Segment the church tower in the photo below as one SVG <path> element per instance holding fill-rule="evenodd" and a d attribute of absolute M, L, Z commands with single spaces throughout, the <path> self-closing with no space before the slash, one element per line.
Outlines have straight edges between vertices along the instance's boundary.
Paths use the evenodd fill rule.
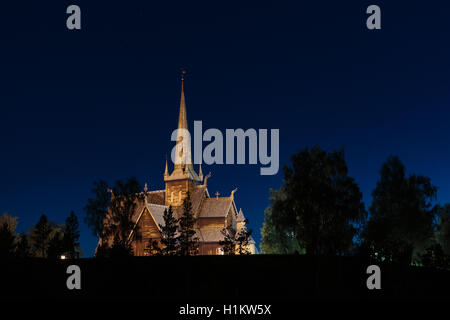
<path fill-rule="evenodd" d="M 182 70 L 181 85 L 181 93 L 178 124 L 176 145 L 175 150 L 175 154 L 173 155 L 174 165 L 173 171 L 169 174 L 168 162 L 166 158 L 166 164 L 164 176 L 165 186 L 165 205 L 171 205 L 175 207 L 182 205 L 183 201 L 186 196 L 188 191 L 192 193 L 194 186 L 201 184 L 203 179 L 200 166 L 198 175 L 195 171 L 192 163 L 191 146 L 191 139 L 187 119 L 186 105 L 184 91 L 184 76 L 186 72 Z"/>
<path fill-rule="evenodd" d="M 138 236 L 134 228 L 129 235 L 134 255 L 139 256 L 153 255 L 157 252 L 152 249 L 155 241 L 161 249 L 164 246 L 162 242 L 162 231 L 161 227 L 165 225 L 164 212 L 172 205 L 174 217 L 178 219 L 183 215 L 183 203 L 189 191 L 191 196 L 192 212 L 196 220 L 194 227 L 196 236 L 199 240 L 198 255 L 217 255 L 224 254 L 222 242 L 224 238 L 223 229 L 229 230 L 229 236 L 234 236 L 246 228 L 246 220 L 242 210 L 238 211 L 234 199 L 234 195 L 237 189 L 232 190 L 230 195 L 219 197 L 218 191 L 215 197 L 210 197 L 207 185 L 210 174 L 204 175 L 200 164 L 196 173 L 192 160 L 191 147 L 191 138 L 189 134 L 184 89 L 184 79 L 185 71 L 181 77 L 181 93 L 179 106 L 178 129 L 173 131 L 172 140 L 176 139 L 176 144 L 172 149 L 171 159 L 166 158 L 164 174 L 165 189 L 149 191 L 147 184 L 142 192 L 143 196 L 137 198 L 135 210 L 132 216 L 132 220 L 140 231 Z M 98 246 L 112 246 L 114 242 L 113 234 L 99 239 Z M 254 240 L 250 238 L 249 249 L 253 254 L 257 252 Z M 114 214 L 108 208 L 108 214 Z"/>

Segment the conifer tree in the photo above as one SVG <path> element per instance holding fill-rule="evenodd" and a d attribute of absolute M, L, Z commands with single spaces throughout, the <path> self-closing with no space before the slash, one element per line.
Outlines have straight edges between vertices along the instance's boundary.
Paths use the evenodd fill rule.
<path fill-rule="evenodd" d="M 12 257 L 16 246 L 16 236 L 15 229 L 17 225 L 17 217 L 13 217 L 9 215 L 6 211 L 0 218 L 0 257 Z"/>
<path fill-rule="evenodd" d="M 50 238 L 49 238 L 53 228 L 52 227 L 45 214 L 43 214 L 37 224 L 32 228 L 31 233 L 31 239 L 33 244 L 33 248 L 36 256 L 44 258 L 47 257 L 49 242 Z"/>
<path fill-rule="evenodd" d="M 52 230 L 52 231 L 48 241 L 47 254 L 46 258 L 53 259 L 59 259 L 64 253 L 65 255 L 64 244 L 64 233 L 62 232 L 62 228 L 58 227 L 57 227 Z"/>
<path fill-rule="evenodd" d="M 78 258 L 79 251 L 80 247 L 78 240 L 80 235 L 79 232 L 79 226 L 78 219 L 74 212 L 75 211 L 71 211 L 70 216 L 66 219 L 65 223 L 64 232 L 63 243 L 64 251 L 71 259 Z"/>
<path fill-rule="evenodd" d="M 19 258 L 27 258 L 31 256 L 30 245 L 29 246 L 28 236 L 24 233 L 22 233 L 19 237 L 19 239 L 16 250 L 16 257 Z"/>
<path fill-rule="evenodd" d="M 194 255 L 198 253 L 198 245 L 199 239 L 195 236 L 196 232 L 194 228 L 196 220 L 192 211 L 192 204 L 190 198 L 190 193 L 188 192 L 186 197 L 183 202 L 183 213 L 178 222 L 179 222 L 178 231 L 179 235 L 177 236 L 178 248 L 178 253 L 183 256 Z"/>
<path fill-rule="evenodd" d="M 248 219 L 245 219 L 244 225 L 242 229 L 237 233 L 236 238 L 237 253 L 240 255 L 246 255 L 251 254 L 250 249 L 249 251 L 249 246 L 251 239 L 252 230 L 247 230 Z"/>
<path fill-rule="evenodd" d="M 164 226 L 159 224 L 161 231 L 161 243 L 165 246 L 162 250 L 162 255 L 176 255 L 178 247 L 177 244 L 177 240 L 176 236 L 178 225 L 178 220 L 174 217 L 172 208 L 170 205 L 169 208 L 165 209 L 163 217 L 164 221 Z"/>
<path fill-rule="evenodd" d="M 224 255 L 235 255 L 236 242 L 235 239 L 235 231 L 230 227 L 226 228 L 222 228 L 221 232 L 224 237 L 224 240 L 219 241 L 219 243 L 222 247 L 223 249 Z"/>
<path fill-rule="evenodd" d="M 0 226 L 0 257 L 5 258 L 11 258 L 13 255 L 15 248 L 15 238 L 16 238 L 14 234 L 10 229 L 6 221 Z"/>

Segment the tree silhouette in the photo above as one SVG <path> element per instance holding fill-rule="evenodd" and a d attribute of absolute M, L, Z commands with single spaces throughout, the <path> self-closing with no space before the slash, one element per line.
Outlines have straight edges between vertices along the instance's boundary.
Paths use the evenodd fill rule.
<path fill-rule="evenodd" d="M 236 236 L 236 241 L 237 253 L 240 255 L 246 255 L 251 254 L 251 251 L 249 250 L 249 246 L 251 239 L 252 230 L 247 230 L 248 219 L 245 219 L 244 224 L 240 231 L 239 229 Z"/>
<path fill-rule="evenodd" d="M 104 225 L 104 220 L 108 211 L 111 196 L 108 191 L 109 189 L 108 184 L 103 180 L 99 180 L 101 181 L 94 182 L 94 186 L 91 192 L 96 196 L 93 198 L 89 198 L 87 205 L 83 208 L 86 214 L 84 220 L 85 222 L 91 230 L 94 236 L 101 239 L 105 236 Z"/>
<path fill-rule="evenodd" d="M 9 215 L 6 211 L 0 218 L 0 257 L 9 258 L 13 256 L 16 246 L 17 235 L 16 235 L 15 231 L 17 224 L 17 217 L 13 217 Z"/>
<path fill-rule="evenodd" d="M 133 253 L 131 232 L 136 240 L 140 238 L 140 231 L 133 218 L 135 213 L 138 200 L 142 200 L 143 196 L 140 192 L 141 188 L 136 178 L 131 178 L 116 181 L 107 215 L 105 219 L 105 234 L 109 237 L 113 237 L 114 241 L 113 247 L 119 252 L 122 248 L 123 253 L 128 252 L 131 256 Z"/>
<path fill-rule="evenodd" d="M 390 156 L 382 166 L 380 173 L 380 178 L 372 194 L 373 199 L 370 209 L 370 218 L 363 233 L 363 240 L 368 248 L 370 248 L 373 258 L 384 261 L 392 261 L 409 264 L 415 259 L 419 259 L 431 242 L 433 233 L 433 219 L 434 211 L 432 207 L 432 202 L 436 195 L 437 190 L 428 177 L 417 175 L 406 176 L 404 166 L 396 156 Z"/>
<path fill-rule="evenodd" d="M 178 249 L 178 245 L 176 236 L 178 225 L 178 220 L 174 217 L 172 208 L 170 205 L 169 208 L 164 210 L 164 214 L 163 217 L 164 221 L 164 225 L 159 224 L 161 231 L 161 242 L 164 246 L 161 253 L 164 255 L 175 255 Z"/>
<path fill-rule="evenodd" d="M 64 240 L 64 234 L 61 228 L 54 228 L 51 233 L 49 237 L 47 251 L 47 255 L 46 257 L 50 259 L 59 259 L 64 253 L 65 255 Z"/>
<path fill-rule="evenodd" d="M 11 231 L 9 226 L 7 222 L 3 222 L 3 223 L 0 227 L 0 257 L 5 258 L 10 258 L 14 256 L 16 238 L 14 233 L 12 232 Z"/>
<path fill-rule="evenodd" d="M 270 198 L 271 206 L 267 207 L 264 212 L 264 219 L 263 226 L 261 230 L 261 235 L 262 237 L 260 246 L 262 254 L 285 254 L 304 253 L 304 249 L 300 247 L 299 243 L 294 235 L 291 231 L 282 229 L 275 226 L 272 218 L 273 208 L 278 201 L 284 201 L 286 198 L 283 188 L 279 190 L 270 189 Z"/>
<path fill-rule="evenodd" d="M 118 234 L 115 234 L 113 239 L 113 243 L 111 247 L 106 249 L 106 254 L 105 256 L 113 258 L 125 258 L 129 257 L 133 255 L 133 250 L 131 246 L 131 245 L 126 242 L 123 241 Z"/>
<path fill-rule="evenodd" d="M 140 231 L 133 218 L 137 207 L 137 203 L 143 199 L 140 185 L 136 177 L 116 181 L 112 189 L 109 189 L 107 183 L 104 181 L 95 182 L 92 191 L 95 196 L 93 199 L 88 199 L 88 203 L 84 209 L 86 213 L 85 220 L 95 235 L 99 237 L 102 241 L 101 246 L 97 248 L 97 252 L 96 256 L 108 256 L 111 248 L 111 255 L 118 257 L 134 254 L 131 243 L 133 238 L 140 239 Z M 107 243 L 113 243 L 110 248 Z"/>
<path fill-rule="evenodd" d="M 31 250 L 30 245 L 28 240 L 28 236 L 24 233 L 22 233 L 19 238 L 19 239 L 16 250 L 16 257 L 19 258 L 27 258 L 31 257 Z"/>
<path fill-rule="evenodd" d="M 433 208 L 434 214 L 434 235 L 431 240 L 430 244 L 420 258 L 420 262 L 423 266 L 444 269 L 450 269 L 450 204 L 446 204 L 442 206 L 438 204 Z"/>
<path fill-rule="evenodd" d="M 2 225 L 5 223 L 7 224 L 9 231 L 13 234 L 15 234 L 15 230 L 17 226 L 18 222 L 18 218 L 16 217 L 11 216 L 6 212 L 4 212 L 0 218 L 0 225 Z"/>
<path fill-rule="evenodd" d="M 78 240 L 80 236 L 79 231 L 79 226 L 78 219 L 74 212 L 75 211 L 71 211 L 70 216 L 66 219 L 64 228 L 63 245 L 64 253 L 68 255 L 69 258 L 73 259 L 79 257 L 80 244 L 79 244 Z"/>
<path fill-rule="evenodd" d="M 46 258 L 47 257 L 49 242 L 50 238 L 49 238 L 53 228 L 44 213 L 40 218 L 37 224 L 32 228 L 30 232 L 31 236 L 33 250 L 36 257 Z"/>
<path fill-rule="evenodd" d="M 429 267 L 443 269 L 450 269 L 450 257 L 444 253 L 442 247 L 439 243 L 433 242 L 433 244 L 428 247 L 425 252 L 421 257 L 421 264 L 426 267 Z"/>
<path fill-rule="evenodd" d="M 193 214 L 192 210 L 192 206 L 190 198 L 190 193 L 188 192 L 186 197 L 183 202 L 183 213 L 178 222 L 179 222 L 178 231 L 179 235 L 177 236 L 178 246 L 178 253 L 183 256 L 194 255 L 198 253 L 198 243 L 199 239 L 195 236 L 196 232 L 194 227 L 196 220 Z"/>
<path fill-rule="evenodd" d="M 437 216 L 438 220 L 437 227 L 437 241 L 440 245 L 442 249 L 444 254 L 450 256 L 450 204 L 444 204 L 446 205 L 436 207 Z"/>
<path fill-rule="evenodd" d="M 297 246 L 305 249 L 306 254 L 315 255 L 324 254 L 331 255 L 347 253 L 351 251 L 354 237 L 358 231 L 357 224 L 361 224 L 365 219 L 366 213 L 359 188 L 354 179 L 348 176 L 348 169 L 344 157 L 344 151 L 325 152 L 315 145 L 310 151 L 306 149 L 295 154 L 291 158 L 293 167 L 284 167 L 284 184 L 281 189 L 281 197 L 273 203 L 270 221 L 277 232 L 271 233 L 286 239 L 286 235 L 297 241 Z"/>
<path fill-rule="evenodd" d="M 234 229 L 230 226 L 221 230 L 221 234 L 224 236 L 224 240 L 219 241 L 219 243 L 222 247 L 223 249 L 224 255 L 235 255 L 236 249 L 236 233 Z"/>

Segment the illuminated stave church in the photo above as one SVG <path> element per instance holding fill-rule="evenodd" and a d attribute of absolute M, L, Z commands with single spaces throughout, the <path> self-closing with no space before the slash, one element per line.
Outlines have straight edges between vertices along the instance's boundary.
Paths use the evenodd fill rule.
<path fill-rule="evenodd" d="M 234 199 L 235 190 L 231 191 L 229 196 L 219 197 L 218 192 L 214 197 L 210 197 L 207 186 L 209 175 L 204 177 L 200 164 L 197 174 L 192 164 L 190 139 L 186 139 L 183 144 L 179 142 L 183 140 L 182 130 L 188 130 L 188 126 L 184 90 L 184 80 L 182 76 L 181 83 L 181 94 L 179 111 L 177 143 L 175 149 L 175 163 L 171 173 L 166 159 L 164 176 L 165 189 L 151 191 L 145 186 L 142 199 L 138 202 L 133 219 L 140 232 L 140 237 L 136 240 L 131 233 L 134 254 L 138 256 L 149 255 L 146 245 L 155 240 L 160 243 L 161 234 L 159 225 L 164 225 L 163 215 L 165 210 L 172 206 L 175 219 L 181 217 L 183 210 L 182 204 L 189 190 L 191 198 L 193 213 L 196 219 L 195 231 L 199 241 L 199 255 L 219 255 L 224 253 L 219 242 L 225 238 L 220 230 L 231 227 L 236 237 L 241 228 L 246 228 L 244 215 L 241 208 L 238 212 Z M 248 250 L 253 254 L 257 253 L 255 242 L 251 239 Z"/>

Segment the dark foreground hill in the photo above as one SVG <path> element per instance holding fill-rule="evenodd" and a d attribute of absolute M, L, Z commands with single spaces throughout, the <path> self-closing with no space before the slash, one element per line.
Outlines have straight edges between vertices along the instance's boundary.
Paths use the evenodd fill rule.
<path fill-rule="evenodd" d="M 54 261 L 39 259 L 0 261 L 0 298 L 54 298 L 58 299 L 111 298 L 140 298 L 155 301 L 209 301 L 213 302 L 226 301 L 287 301 L 309 299 L 358 299 L 439 298 L 450 299 L 450 271 L 395 265 L 381 265 L 381 290 L 369 290 L 366 285 L 367 278 L 366 269 L 370 264 L 357 258 L 345 257 L 321 257 L 256 255 L 258 256 L 209 256 L 187 257 L 137 257 L 121 260 L 95 259 L 65 260 Z M 78 265 L 81 271 L 81 289 L 68 290 L 66 283 L 69 276 L 66 272 L 69 265 Z"/>

